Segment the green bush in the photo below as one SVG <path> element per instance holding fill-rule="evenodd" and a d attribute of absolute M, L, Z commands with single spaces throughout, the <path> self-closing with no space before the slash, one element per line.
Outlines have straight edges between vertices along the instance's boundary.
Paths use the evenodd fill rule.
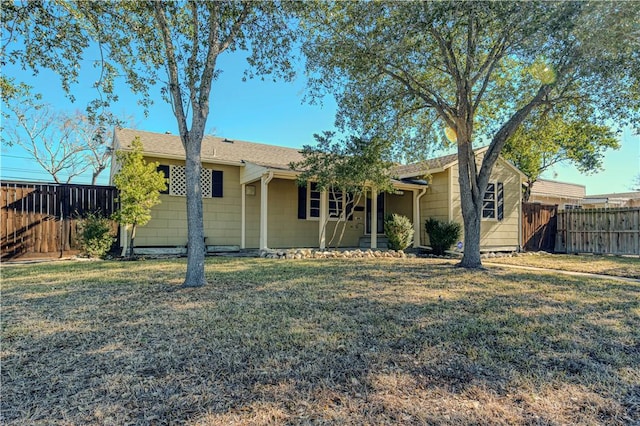
<path fill-rule="evenodd" d="M 95 258 L 103 258 L 109 251 L 113 243 L 113 234 L 110 220 L 97 214 L 88 214 L 82 221 L 82 230 L 80 234 L 80 242 L 84 253 L 90 257 Z"/>
<path fill-rule="evenodd" d="M 388 239 L 388 245 L 391 250 L 404 250 L 411 244 L 414 232 L 413 226 L 410 220 L 404 216 L 396 214 L 392 214 L 387 216 L 384 222 L 384 232 Z"/>
<path fill-rule="evenodd" d="M 430 240 L 430 245 L 433 251 L 433 254 L 442 255 L 459 239 L 462 228 L 461 224 L 454 222 L 445 222 L 432 218 L 428 218 L 425 223 L 425 228 Z"/>

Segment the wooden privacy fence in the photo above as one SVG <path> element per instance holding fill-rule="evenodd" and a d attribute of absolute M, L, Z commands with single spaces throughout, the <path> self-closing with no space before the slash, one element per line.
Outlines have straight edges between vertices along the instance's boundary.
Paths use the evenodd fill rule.
<path fill-rule="evenodd" d="M 557 205 L 547 205 L 535 203 L 522 203 L 522 210 L 523 214 L 522 221 L 523 250 L 528 251 L 542 251 L 553 252 L 555 244 L 556 237 L 557 215 L 558 209 Z"/>
<path fill-rule="evenodd" d="M 559 252 L 628 255 L 640 255 L 640 207 L 632 208 L 568 210 L 558 212 L 555 250 Z"/>
<path fill-rule="evenodd" d="M 66 184 L 42 184 L 22 182 L 0 182 L 0 206 L 1 248 L 2 260 L 14 258 L 30 253 L 62 253 L 66 251 L 79 249 L 76 239 L 79 220 L 89 213 L 94 213 L 109 217 L 117 207 L 116 202 L 117 192 L 116 187 Z"/>

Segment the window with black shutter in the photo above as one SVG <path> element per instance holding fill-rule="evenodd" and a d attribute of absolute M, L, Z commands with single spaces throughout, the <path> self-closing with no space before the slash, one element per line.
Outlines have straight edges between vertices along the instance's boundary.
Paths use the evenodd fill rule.
<path fill-rule="evenodd" d="M 484 219 L 496 219 L 501 222 L 504 218 L 504 187 L 503 182 L 498 182 L 494 183 L 492 182 L 487 184 L 487 189 L 483 200 L 482 217 Z"/>
<path fill-rule="evenodd" d="M 223 171 L 212 170 L 212 197 L 223 197 Z"/>
<path fill-rule="evenodd" d="M 298 186 L 298 219 L 306 219 L 307 207 L 307 187 L 305 186 Z"/>
<path fill-rule="evenodd" d="M 502 221 L 504 218 L 504 191 L 503 184 L 502 182 L 498 182 L 496 186 L 497 188 L 497 217 L 498 221 Z"/>

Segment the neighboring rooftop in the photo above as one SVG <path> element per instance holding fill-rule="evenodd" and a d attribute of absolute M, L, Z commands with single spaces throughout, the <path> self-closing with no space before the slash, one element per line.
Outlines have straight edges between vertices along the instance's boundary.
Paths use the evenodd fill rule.
<path fill-rule="evenodd" d="M 587 195 L 586 198 L 600 198 L 605 199 L 603 198 L 612 199 L 640 199 L 640 191 L 634 191 L 630 192 L 618 193 L 596 194 Z"/>
<path fill-rule="evenodd" d="M 553 196 L 567 198 L 576 198 L 580 199 L 585 197 L 586 191 L 586 187 L 582 185 L 564 182 L 555 181 L 543 179 L 538 179 L 532 186 L 531 194 L 533 195 L 537 194 L 547 196 Z"/>

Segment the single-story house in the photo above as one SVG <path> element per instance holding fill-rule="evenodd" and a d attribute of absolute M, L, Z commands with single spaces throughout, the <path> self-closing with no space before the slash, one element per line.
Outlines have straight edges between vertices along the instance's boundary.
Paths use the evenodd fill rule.
<path fill-rule="evenodd" d="M 204 227 L 207 246 L 229 246 L 241 249 L 261 248 L 324 247 L 328 245 L 340 217 L 345 214 L 346 194 L 317 191 L 312 182 L 306 187 L 298 187 L 296 183 L 298 172 L 290 168 L 289 163 L 302 160 L 302 155 L 297 149 L 209 136 L 205 136 L 201 147 Z M 352 215 L 346 221 L 341 247 L 384 247 L 383 220 L 386 214 L 397 213 L 406 216 L 413 222 L 416 236 L 414 246 L 428 246 L 428 238 L 424 230 L 424 220 L 429 217 L 462 222 L 457 175 L 457 160 L 455 155 L 407 166 L 399 166 L 396 172 L 400 177 L 393 180 L 394 193 L 378 193 L 373 189 L 355 203 Z M 153 208 L 151 222 L 137 230 L 136 247 L 185 247 L 187 240 L 185 170 L 184 152 L 179 136 L 128 129 L 115 129 L 113 140 L 113 150 L 127 150 L 135 137 L 140 137 L 146 160 L 157 162 L 168 180 L 168 189 L 161 197 L 161 203 Z M 495 167 L 486 199 L 481 244 L 485 250 L 517 250 L 520 246 L 520 190 L 523 177 L 519 171 L 501 158 Z M 112 177 L 118 169 L 114 161 L 111 171 Z M 427 174 L 431 180 L 429 184 L 423 179 Z"/>
<path fill-rule="evenodd" d="M 632 191 L 634 192 L 615 193 L 599 194 L 587 195 L 582 201 L 583 208 L 617 208 L 636 207 L 640 207 L 640 191 Z"/>
<path fill-rule="evenodd" d="M 521 248 L 522 184 L 527 178 L 521 171 L 500 156 L 492 171 L 484 201 L 483 216 L 481 220 L 481 238 L 480 243 L 482 251 L 517 251 Z M 419 163 L 397 167 L 395 171 L 399 178 L 404 179 L 412 177 L 429 176 L 429 184 L 424 196 L 420 198 L 420 217 L 424 219 L 432 217 L 445 221 L 453 221 L 463 224 L 460 190 L 458 179 L 459 173 L 457 153 Z M 429 238 L 423 226 L 420 226 L 420 245 L 429 246 Z M 476 150 L 477 165 L 481 164 L 486 147 Z"/>
<path fill-rule="evenodd" d="M 557 205 L 559 209 L 565 209 L 580 208 L 582 202 L 586 195 L 586 187 L 583 185 L 556 181 L 544 179 L 539 179 L 532 185 L 529 202 L 542 204 Z"/>

